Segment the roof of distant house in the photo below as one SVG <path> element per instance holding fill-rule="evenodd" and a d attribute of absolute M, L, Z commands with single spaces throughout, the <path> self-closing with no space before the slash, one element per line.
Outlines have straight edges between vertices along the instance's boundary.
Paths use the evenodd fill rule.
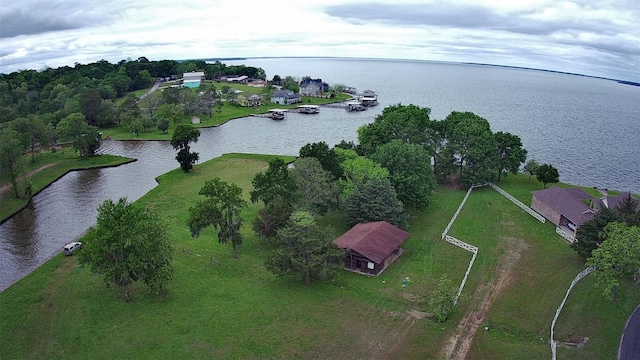
<path fill-rule="evenodd" d="M 635 199 L 637 203 L 636 206 L 636 211 L 640 211 L 640 200 L 634 197 L 628 192 L 623 192 L 623 193 L 613 196 L 607 196 L 606 198 L 607 206 L 612 209 L 617 207 L 624 202 L 624 200 L 628 198 L 630 196 L 634 199 Z"/>
<path fill-rule="evenodd" d="M 275 90 L 272 96 L 272 97 L 277 98 L 297 98 L 298 96 L 299 95 L 290 90 L 277 90 L 276 92 Z"/>
<path fill-rule="evenodd" d="M 395 226 L 385 221 L 376 221 L 378 222 L 361 223 L 357 224 L 345 233 L 333 241 L 338 247 L 345 249 L 350 249 L 377 263 L 381 263 L 391 254 L 411 235 L 406 231 Z"/>

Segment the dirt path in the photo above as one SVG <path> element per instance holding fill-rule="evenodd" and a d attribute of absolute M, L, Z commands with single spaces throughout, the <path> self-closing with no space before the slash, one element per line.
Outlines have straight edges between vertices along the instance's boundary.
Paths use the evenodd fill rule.
<path fill-rule="evenodd" d="M 47 164 L 40 167 L 30 172 L 22 177 L 17 181 L 19 181 L 26 177 L 27 178 L 29 178 L 45 169 L 52 167 L 58 164 L 54 163 L 50 163 L 52 164 Z M 3 198 L 6 193 L 6 192 L 10 191 L 11 187 L 11 184 L 5 184 L 7 185 L 0 186 L 0 198 Z"/>
<path fill-rule="evenodd" d="M 487 289 L 484 297 L 477 307 L 466 315 L 460 322 L 453 336 L 450 337 L 442 351 L 445 359 L 465 359 L 471 347 L 475 335 L 492 303 L 508 286 L 512 280 L 512 270 L 519 259 L 521 251 L 526 247 L 525 243 L 521 240 L 517 239 L 508 239 L 504 255 L 501 258 L 496 273 L 491 282 L 488 286 L 478 286 L 473 296 L 473 299 L 480 299 L 483 290 Z"/>

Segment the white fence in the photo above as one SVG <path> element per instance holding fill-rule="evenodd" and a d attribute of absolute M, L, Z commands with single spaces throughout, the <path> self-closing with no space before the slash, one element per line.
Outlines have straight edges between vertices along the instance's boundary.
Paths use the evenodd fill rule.
<path fill-rule="evenodd" d="M 554 339 L 554 328 L 560 313 L 571 291 L 575 284 L 596 269 L 593 267 L 587 267 L 574 278 L 571 283 L 569 287 L 563 300 L 557 310 L 551 324 L 551 330 L 550 341 L 552 353 L 552 360 L 556 360 L 556 347 L 557 345 Z"/>
<path fill-rule="evenodd" d="M 444 239 L 454 222 L 457 218 L 460 212 L 467 200 L 469 196 L 474 188 L 474 186 L 473 186 L 471 187 L 470 187 L 458 208 L 450 221 L 441 235 L 441 239 L 445 240 Z"/>
<path fill-rule="evenodd" d="M 488 185 L 511 201 L 518 206 L 538 220 L 543 223 L 546 221 L 544 217 L 530 208 L 520 201 L 493 183 L 489 182 Z"/>
<path fill-rule="evenodd" d="M 472 245 L 466 243 L 450 236 L 446 234 L 445 239 L 446 241 L 473 253 L 472 258 L 470 262 L 467 270 L 465 274 L 462 282 L 459 288 L 458 292 L 454 301 L 454 305 L 457 305 L 457 302 L 460 296 L 472 267 L 478 252 L 478 248 Z"/>
<path fill-rule="evenodd" d="M 560 227 L 556 227 L 556 233 L 563 237 L 566 240 L 571 243 L 573 243 L 577 240 L 575 238 L 561 228 Z"/>

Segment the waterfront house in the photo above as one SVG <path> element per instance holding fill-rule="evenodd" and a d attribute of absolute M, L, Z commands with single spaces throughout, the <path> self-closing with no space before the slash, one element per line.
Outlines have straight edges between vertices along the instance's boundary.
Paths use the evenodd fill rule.
<path fill-rule="evenodd" d="M 318 96 L 322 94 L 322 87 L 315 83 L 307 83 L 303 85 L 300 85 L 300 92 L 302 96 Z"/>
<path fill-rule="evenodd" d="M 306 86 L 310 84 L 314 84 L 316 86 L 320 89 L 320 93 L 329 91 L 329 85 L 326 83 L 322 81 L 323 80 L 319 78 L 317 79 L 305 78 L 305 79 L 301 81 L 299 85 L 301 89 Z"/>
<path fill-rule="evenodd" d="M 573 237 L 575 237 L 578 228 L 586 222 L 594 218 L 597 213 L 601 208 L 605 207 L 613 209 L 619 205 L 630 195 L 628 192 L 619 194 L 614 196 L 605 195 L 601 198 L 597 198 L 592 196 L 580 188 L 561 188 L 554 185 L 551 188 L 532 192 L 532 197 L 531 208 L 543 216 L 548 220 Z M 637 209 L 640 212 L 640 203 Z"/>
<path fill-rule="evenodd" d="M 404 250 L 400 246 L 409 236 L 408 232 L 393 225 L 385 221 L 376 221 L 378 222 L 361 223 L 357 224 L 345 233 L 332 242 L 345 251 L 344 262 L 345 269 L 351 271 L 369 275 L 377 276 L 402 254 Z"/>
<path fill-rule="evenodd" d="M 246 96 L 238 96 L 238 101 L 242 106 L 247 107 L 254 107 L 262 105 L 262 96 L 255 94 L 251 94 L 251 95 L 244 97 Z"/>
<path fill-rule="evenodd" d="M 271 98 L 271 102 L 276 103 L 282 105 L 288 105 L 301 102 L 301 97 L 299 93 L 295 93 L 290 90 L 279 90 L 274 92 Z"/>
<path fill-rule="evenodd" d="M 532 192 L 532 199 L 531 208 L 542 215 L 548 220 L 565 231 L 574 236 L 577 228 L 592 218 L 597 210 L 597 200 L 580 188 L 561 188 L 554 185 L 551 188 Z"/>
<path fill-rule="evenodd" d="M 205 76 L 204 72 L 194 72 L 196 71 L 192 72 L 183 73 L 182 82 L 182 86 L 189 88 L 198 88 L 204 81 Z"/>

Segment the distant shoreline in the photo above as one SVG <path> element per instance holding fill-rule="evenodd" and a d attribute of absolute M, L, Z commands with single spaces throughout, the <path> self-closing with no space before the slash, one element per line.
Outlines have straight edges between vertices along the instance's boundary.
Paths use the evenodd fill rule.
<path fill-rule="evenodd" d="M 257 56 L 255 57 L 239 57 L 217 58 L 209 58 L 191 59 L 175 60 L 180 62 L 192 60 L 213 61 L 238 61 L 258 59 L 337 59 L 356 60 L 360 61 L 364 60 L 387 61 L 421 62 L 470 65 L 517 69 L 538 71 L 578 76 L 599 79 L 614 81 L 624 85 L 640 86 L 639 82 L 618 79 L 599 76 L 576 73 L 557 70 L 535 68 L 520 66 L 504 65 L 485 63 L 446 61 L 411 59 L 379 58 L 336 57 L 326 56 Z"/>

